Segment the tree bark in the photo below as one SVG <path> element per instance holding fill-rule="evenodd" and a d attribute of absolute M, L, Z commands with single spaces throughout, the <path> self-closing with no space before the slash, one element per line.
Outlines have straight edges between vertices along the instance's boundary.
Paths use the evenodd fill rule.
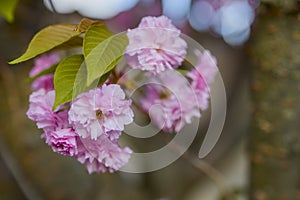
<path fill-rule="evenodd" d="M 268 6 L 263 8 L 263 14 L 259 16 L 249 46 L 249 50 L 253 61 L 252 88 L 254 110 L 252 132 L 250 136 L 251 177 L 250 186 L 250 199 L 263 200 L 289 200 L 300 199 L 300 90 L 300 18 L 296 11 L 297 5 L 292 4 L 297 1 L 281 0 L 268 0 Z"/>

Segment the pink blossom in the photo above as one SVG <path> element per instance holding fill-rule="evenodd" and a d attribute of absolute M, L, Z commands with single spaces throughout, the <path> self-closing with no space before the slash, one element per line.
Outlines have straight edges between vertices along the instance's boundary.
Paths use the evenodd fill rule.
<path fill-rule="evenodd" d="M 121 131 L 111 130 L 113 131 L 109 131 L 105 133 L 106 135 L 111 141 L 116 142 L 117 142 L 122 133 L 122 131 Z"/>
<path fill-rule="evenodd" d="M 63 155 L 66 156 L 73 156 L 77 154 L 77 143 L 76 138 L 79 136 L 70 128 L 65 128 L 67 129 L 62 129 L 46 133 L 46 143 L 50 145 L 52 147 L 53 151 Z"/>
<path fill-rule="evenodd" d="M 39 57 L 34 60 L 34 65 L 32 69 L 29 74 L 30 77 L 33 77 L 37 75 L 43 71 L 49 68 L 54 64 L 58 62 L 59 62 L 60 59 L 58 55 L 54 53 L 50 53 L 52 54 L 45 54 Z"/>
<path fill-rule="evenodd" d="M 141 100 L 142 107 L 147 111 L 150 111 L 150 115 L 158 127 L 162 129 L 167 132 L 171 132 L 174 131 L 178 132 L 182 129 L 185 124 L 191 123 L 193 117 L 200 118 L 200 111 L 196 99 L 195 95 L 193 91 L 190 87 L 188 82 L 185 77 L 173 71 L 168 71 L 163 73 L 156 77 L 156 83 L 162 85 L 152 85 L 147 87 L 146 97 Z M 151 81 L 155 83 L 155 80 Z M 157 107 L 151 107 L 155 105 Z M 154 108 L 154 110 L 150 109 Z"/>
<path fill-rule="evenodd" d="M 97 172 L 102 173 L 107 171 L 112 172 L 118 170 L 128 162 L 132 151 L 130 148 L 126 147 L 123 149 L 115 142 L 110 140 L 106 135 L 102 134 L 95 140 L 88 138 L 77 138 L 78 147 L 78 151 L 77 158 L 79 162 L 85 165 L 89 173 Z"/>
<path fill-rule="evenodd" d="M 36 78 L 32 83 L 32 87 L 31 85 L 32 90 L 37 91 L 35 90 L 44 89 L 48 91 L 55 89 L 54 88 L 54 84 L 53 80 L 54 76 L 53 74 L 49 74 Z"/>
<path fill-rule="evenodd" d="M 36 122 L 38 127 L 44 130 L 43 138 L 45 138 L 47 144 L 52 147 L 53 151 L 61 154 L 67 156 L 74 156 L 77 152 L 77 148 L 76 137 L 79 137 L 72 129 L 68 128 L 69 126 L 68 119 L 67 110 L 58 111 L 60 108 L 52 112 L 52 108 L 54 103 L 55 95 L 55 91 L 51 91 L 47 92 L 45 89 L 41 89 L 32 93 L 30 96 L 30 103 L 29 108 L 27 112 L 27 116 L 32 120 Z"/>
<path fill-rule="evenodd" d="M 195 52 L 198 57 L 199 57 L 199 61 L 195 67 L 201 74 L 201 75 L 208 84 L 212 83 L 214 81 L 215 75 L 216 75 L 218 71 L 217 62 L 216 58 L 213 56 L 209 50 L 204 50 L 202 54 L 199 50 Z"/>
<path fill-rule="evenodd" d="M 147 85 L 146 90 L 146 96 L 145 98 L 141 98 L 140 100 L 142 107 L 145 111 L 149 111 L 150 108 L 155 104 L 156 100 L 161 98 L 160 96 L 166 91 L 164 91 L 165 89 L 160 85 Z"/>
<path fill-rule="evenodd" d="M 195 92 L 197 96 L 198 103 L 200 108 L 203 110 L 207 109 L 208 105 L 208 101 L 210 94 L 209 95 L 210 90 L 208 84 L 212 83 L 216 74 L 218 70 L 216 62 L 216 58 L 213 56 L 211 54 L 208 50 L 205 50 L 202 54 L 199 50 L 195 52 L 198 57 L 199 57 L 199 61 L 195 67 L 195 68 L 190 71 L 187 75 L 191 80 L 191 85 Z"/>
<path fill-rule="evenodd" d="M 125 99 L 125 94 L 119 85 L 112 84 L 110 85 L 104 85 L 100 88 L 95 89 L 85 93 L 80 94 L 72 103 L 69 113 L 69 121 L 73 126 L 76 132 L 83 138 L 90 137 L 93 139 L 97 139 L 97 137 L 110 131 L 124 131 L 124 125 L 130 124 L 133 120 L 133 112 L 130 107 L 131 101 Z"/>
<path fill-rule="evenodd" d="M 55 91 L 51 91 L 47 92 L 46 90 L 42 89 L 39 90 L 34 92 L 30 95 L 29 102 L 30 102 L 29 107 L 29 108 L 26 114 L 27 114 L 28 118 L 36 122 L 39 129 L 40 128 L 45 130 L 43 131 L 54 131 L 58 129 L 62 129 L 67 127 L 68 126 L 67 119 L 67 112 L 65 111 L 58 112 L 59 108 L 52 112 L 52 108 L 54 103 L 55 95 Z"/>
<path fill-rule="evenodd" d="M 144 17 L 138 27 L 139 28 L 128 30 L 127 35 L 129 39 L 129 44 L 126 51 L 127 57 L 128 62 L 131 67 L 143 70 L 150 71 L 154 73 L 159 73 L 167 70 L 176 68 L 180 66 L 186 55 L 187 44 L 180 36 L 180 30 L 175 27 L 171 22 L 171 20 L 164 16 L 158 17 Z"/>
<path fill-rule="evenodd" d="M 153 119 L 158 126 L 160 128 L 167 132 L 171 132 L 174 131 L 178 132 L 183 128 L 185 124 L 189 124 L 193 121 L 192 120 L 193 117 L 200 118 L 200 112 L 194 104 L 188 101 L 179 101 L 175 95 L 170 95 L 168 98 L 164 99 L 157 99 L 154 104 L 160 105 L 162 110 L 152 114 L 150 114 Z"/>
<path fill-rule="evenodd" d="M 59 62 L 59 57 L 57 54 L 53 53 L 48 55 L 43 55 L 35 59 L 35 63 L 31 71 L 30 71 L 29 75 L 31 78 L 39 74 L 45 70 L 49 68 L 54 64 L 58 62 Z M 38 90 L 43 88 L 49 91 L 54 89 L 53 80 L 53 74 L 48 74 L 43 76 L 42 76 L 35 79 L 32 84 L 32 90 Z"/>
<path fill-rule="evenodd" d="M 118 85 L 105 85 L 103 87 L 91 91 L 83 96 L 88 98 L 88 94 L 92 94 L 90 99 L 83 99 L 88 101 L 91 100 L 92 104 L 91 104 L 80 107 L 87 102 L 81 101 L 74 101 L 73 105 L 74 107 L 79 106 L 79 110 L 74 110 L 79 112 L 85 108 L 93 110 L 90 106 L 94 106 L 97 110 L 92 112 L 96 115 L 100 109 L 103 114 L 103 119 L 97 119 L 99 124 L 103 125 L 105 132 L 96 138 L 86 137 L 88 138 L 81 138 L 79 134 L 73 129 L 69 123 L 68 116 L 68 110 L 61 106 L 54 111 L 52 109 L 54 103 L 55 95 L 55 91 L 47 91 L 43 89 L 33 92 L 30 98 L 30 105 L 27 114 L 30 119 L 36 122 L 38 127 L 44 130 L 43 136 L 49 146 L 51 146 L 53 151 L 62 155 L 76 157 L 78 161 L 85 165 L 89 173 L 96 172 L 113 172 L 117 170 L 127 163 L 132 152 L 128 147 L 122 149 L 118 144 L 118 140 L 122 132 L 123 131 L 114 129 L 124 129 L 124 125 L 132 121 L 133 113 L 129 106 L 130 106 L 131 102 L 125 99 L 125 94 Z M 104 122 L 108 124 L 100 124 Z M 90 122 L 90 119 L 85 119 Z"/>

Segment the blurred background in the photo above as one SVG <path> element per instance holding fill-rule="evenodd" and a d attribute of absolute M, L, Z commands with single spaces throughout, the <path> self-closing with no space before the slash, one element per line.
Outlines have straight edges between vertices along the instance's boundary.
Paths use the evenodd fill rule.
<path fill-rule="evenodd" d="M 203 47 L 210 50 L 217 59 L 219 68 L 224 80 L 227 96 L 227 113 L 226 122 L 221 137 L 213 150 L 205 159 L 199 160 L 197 156 L 205 133 L 208 127 L 210 114 L 207 110 L 202 117 L 198 135 L 186 154 L 171 165 L 158 171 L 141 174 L 131 174 L 121 172 L 89 175 L 84 167 L 74 159 L 55 154 L 40 138 L 41 131 L 25 115 L 28 108 L 28 97 L 30 93 L 30 83 L 26 79 L 34 62 L 30 61 L 18 65 L 8 66 L 7 62 L 23 53 L 34 34 L 42 28 L 54 23 L 78 23 L 81 17 L 77 14 L 61 15 L 48 11 L 40 0 L 22 0 L 17 4 L 14 23 L 9 23 L 0 18 L 0 139 L 0 199 L 105 199 L 126 199 L 207 200 L 227 199 L 232 200 L 256 199 L 260 200 L 271 199 L 300 199 L 299 155 L 299 118 L 297 118 L 300 89 L 298 79 L 300 79 L 299 67 L 300 59 L 298 55 L 300 35 L 299 27 L 298 5 L 297 1 L 265 1 L 255 10 L 257 3 L 253 1 L 253 11 L 258 15 L 255 21 L 248 16 L 250 22 L 244 31 L 249 32 L 252 23 L 251 34 L 238 42 L 218 33 L 211 27 L 208 32 L 196 31 L 188 22 L 176 21 L 186 34 L 198 41 Z M 107 22 L 111 30 L 118 31 L 135 27 L 144 15 L 161 15 L 162 9 L 159 1 L 153 1 L 155 5 L 146 9 L 145 4 L 139 3 L 133 10 L 122 13 Z M 134 141 L 142 152 L 156 149 L 163 145 L 159 136 L 153 138 Z"/>

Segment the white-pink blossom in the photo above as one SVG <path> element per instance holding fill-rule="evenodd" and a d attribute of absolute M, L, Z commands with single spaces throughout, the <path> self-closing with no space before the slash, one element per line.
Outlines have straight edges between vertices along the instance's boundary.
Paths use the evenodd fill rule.
<path fill-rule="evenodd" d="M 128 162 L 132 151 L 130 148 L 126 147 L 123 150 L 116 141 L 113 141 L 108 138 L 107 135 L 102 134 L 95 140 L 88 138 L 77 138 L 78 148 L 77 160 L 81 163 L 85 165 L 89 173 L 97 172 L 102 173 L 107 171 L 112 172 L 118 170 Z"/>
<path fill-rule="evenodd" d="M 156 76 L 151 82 L 157 85 L 149 85 L 147 88 L 145 97 L 141 99 L 141 104 L 144 109 L 149 112 L 153 108 L 156 108 L 150 112 L 150 116 L 158 127 L 167 132 L 171 132 L 175 131 L 178 132 L 182 129 L 185 124 L 190 124 L 193 117 L 200 118 L 201 114 L 197 102 L 195 94 L 190 86 L 188 81 L 185 77 L 180 74 L 173 71 L 167 71 Z M 155 105 L 157 107 L 151 107 Z"/>
<path fill-rule="evenodd" d="M 192 70 L 188 72 L 187 77 L 191 78 L 191 85 L 193 89 L 196 94 L 198 102 L 200 109 L 204 110 L 208 108 L 209 99 L 210 95 L 210 91 L 209 84 L 213 82 L 216 75 L 218 71 L 216 58 L 215 57 L 211 55 L 210 51 L 206 50 L 202 53 L 199 51 L 195 51 L 196 55 L 198 56 L 199 60 L 196 66 Z"/>
<path fill-rule="evenodd" d="M 34 92 L 30 95 L 29 102 L 30 102 L 29 107 L 29 108 L 26 114 L 27 114 L 28 118 L 36 122 L 38 128 L 40 128 L 44 130 L 45 131 L 54 131 L 58 129 L 62 129 L 68 127 L 67 112 L 68 111 L 59 111 L 60 107 L 54 111 L 52 109 L 54 103 L 55 95 L 55 90 L 49 91 L 42 89 L 39 90 Z"/>
<path fill-rule="evenodd" d="M 55 131 L 51 131 L 46 133 L 46 143 L 51 146 L 53 151 L 63 155 L 66 156 L 73 156 L 77 155 L 77 143 L 76 138 L 79 137 L 71 128 L 67 128 L 63 129 L 60 129 Z"/>
<path fill-rule="evenodd" d="M 36 91 L 30 96 L 30 105 L 27 114 L 30 119 L 36 122 L 38 127 L 44 130 L 43 138 L 45 138 L 46 143 L 51 147 L 53 151 L 62 155 L 75 157 L 80 162 L 85 165 L 89 173 L 96 172 L 102 173 L 107 171 L 112 172 L 117 170 L 127 163 L 132 152 L 130 148 L 121 148 L 118 143 L 118 140 L 122 132 L 121 130 L 107 130 L 111 127 L 114 128 L 124 129 L 124 124 L 132 120 L 133 114 L 129 106 L 131 102 L 125 99 L 125 95 L 118 85 L 113 85 L 107 86 L 105 85 L 101 88 L 94 90 L 95 94 L 91 97 L 101 97 L 97 99 L 92 98 L 102 111 L 108 118 L 116 117 L 115 121 L 112 119 L 108 119 L 100 122 L 109 122 L 104 127 L 105 132 L 95 139 L 90 137 L 83 138 L 70 126 L 68 119 L 68 110 L 62 106 L 52 112 L 52 108 L 54 103 L 55 95 L 55 91 L 47 91 L 43 89 Z M 112 122 L 119 123 L 118 125 L 114 124 L 112 126 Z M 126 115 L 127 117 L 121 116 Z"/>
<path fill-rule="evenodd" d="M 45 70 L 49 69 L 52 65 L 57 63 L 60 59 L 58 55 L 54 53 L 50 53 L 52 54 L 45 54 L 39 57 L 34 60 L 34 65 L 29 74 L 30 77 L 32 78 Z M 53 78 L 53 74 L 46 74 L 48 75 L 44 75 L 35 79 L 32 84 L 32 90 L 37 91 L 35 90 L 44 89 L 48 91 L 49 91 L 54 89 Z"/>
<path fill-rule="evenodd" d="M 125 94 L 119 85 L 115 84 L 111 84 L 109 85 L 104 85 L 100 88 L 93 89 L 88 92 L 80 94 L 72 103 L 69 113 L 69 121 L 72 125 L 75 130 L 81 137 L 85 138 L 90 137 L 93 139 L 97 139 L 101 135 L 106 133 L 110 131 L 124 131 L 124 125 L 130 124 L 133 120 L 133 112 L 130 107 L 131 101 L 125 99 Z"/>
<path fill-rule="evenodd" d="M 130 66 L 134 68 L 153 72 L 154 73 L 159 73 L 167 70 L 176 68 L 181 65 L 186 56 L 187 43 L 180 37 L 181 31 L 172 24 L 171 20 L 164 16 L 158 17 L 144 17 L 141 22 L 137 28 L 128 30 L 127 35 L 129 39 L 129 44 L 126 49 L 127 59 Z"/>
<path fill-rule="evenodd" d="M 55 95 L 55 91 L 51 91 L 47 92 L 45 89 L 41 89 L 32 93 L 30 96 L 30 104 L 27 113 L 28 118 L 36 122 L 37 126 L 45 131 L 42 136 L 45 140 L 48 145 L 52 147 L 53 151 L 61 154 L 67 156 L 73 156 L 77 154 L 77 148 L 76 137 L 80 137 L 70 128 L 67 128 L 70 126 L 68 122 L 68 114 L 67 110 L 58 110 L 62 108 L 62 106 L 54 111 L 52 109 L 54 103 Z"/>

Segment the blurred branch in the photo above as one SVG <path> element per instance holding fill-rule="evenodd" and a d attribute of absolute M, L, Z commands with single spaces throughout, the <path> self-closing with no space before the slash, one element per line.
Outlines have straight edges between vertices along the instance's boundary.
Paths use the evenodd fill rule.
<path fill-rule="evenodd" d="M 10 112 L 10 116 L 11 116 L 9 120 L 14 128 L 15 131 L 21 132 L 22 122 L 20 115 L 21 106 L 19 94 L 17 89 L 16 82 L 13 72 L 9 69 L 7 65 L 0 61 L 0 80 L 2 79 L 3 85 L 6 93 L 8 108 Z M 32 186 L 30 182 L 26 180 L 26 178 L 18 166 L 19 165 L 15 160 L 6 147 L 6 146 L 2 137 L 2 133 L 0 133 L 0 154 L 5 164 L 13 176 L 25 196 L 29 199 L 37 200 L 42 199 L 37 193 Z"/>
<path fill-rule="evenodd" d="M 286 15 L 281 12 L 275 12 L 271 10 L 266 10 L 265 15 L 260 17 L 251 42 L 249 48 L 254 63 L 253 70 L 252 90 L 254 106 L 253 130 L 250 136 L 251 171 L 250 198 L 259 200 L 276 199 L 300 199 L 300 150 L 299 146 L 300 142 L 300 125 L 299 121 L 300 115 L 300 58 L 299 54 L 300 50 L 300 21 L 296 15 Z"/>

